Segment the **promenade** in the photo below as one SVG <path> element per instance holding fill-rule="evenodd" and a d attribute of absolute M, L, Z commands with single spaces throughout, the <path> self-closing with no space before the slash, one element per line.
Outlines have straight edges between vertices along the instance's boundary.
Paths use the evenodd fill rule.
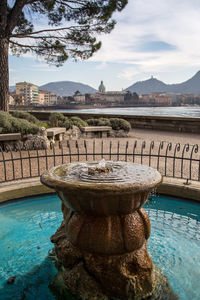
<path fill-rule="evenodd" d="M 170 142 L 174 144 L 179 143 L 183 145 L 187 143 L 191 145 L 198 144 L 200 148 L 200 131 L 199 134 L 195 133 L 186 133 L 180 132 L 181 133 L 176 132 L 166 131 L 159 130 L 161 131 L 144 129 L 133 128 L 130 132 L 129 134 L 129 138 L 134 138 L 139 140 L 150 141 L 155 141 L 159 142 L 163 141 L 166 142 Z"/>

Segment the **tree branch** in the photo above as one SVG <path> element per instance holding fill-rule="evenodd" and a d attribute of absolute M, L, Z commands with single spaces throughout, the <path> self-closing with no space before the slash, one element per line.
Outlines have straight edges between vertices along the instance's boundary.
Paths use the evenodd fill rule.
<path fill-rule="evenodd" d="M 78 0 L 80 1 L 76 0 L 78 1 L 73 1 L 67 0 L 69 1 L 61 0 L 55 0 L 56 3 L 68 6 L 70 4 L 66 4 L 69 3 L 81 5 L 84 5 L 85 3 L 85 1 L 83 0 L 84 1 Z"/>
<path fill-rule="evenodd" d="M 32 50 L 40 48 L 41 49 L 46 49 L 48 48 L 45 46 L 43 47 L 39 46 L 41 47 L 34 45 L 36 46 L 33 45 L 21 44 L 17 42 L 11 41 L 10 42 L 10 43 L 15 45 L 21 48 L 25 48 L 34 49 Z M 52 45 L 51 47 L 47 47 L 50 49 L 50 48 L 53 49 L 54 48 Z"/>
<path fill-rule="evenodd" d="M 66 30 L 81 29 L 84 27 L 80 25 L 75 26 L 74 24 L 74 26 L 66 27 L 51 29 L 40 30 L 38 31 L 28 33 L 28 36 L 42 33 L 51 32 L 62 31 Z M 26 37 L 26 34 L 12 34 L 11 37 L 21 38 L 22 37 Z"/>
<path fill-rule="evenodd" d="M 55 49 L 55 46 L 50 43 L 47 44 L 51 45 L 49 47 L 45 45 L 44 47 L 40 46 L 34 45 L 21 44 L 17 42 L 11 41 L 10 42 L 10 43 L 15 45 L 21 48 L 25 48 L 32 49 L 34 52 L 34 49 L 42 49 L 40 50 L 44 49 L 48 50 L 49 49 Z M 70 51 L 75 52 L 78 51 L 72 48 L 65 48 L 66 51 Z"/>

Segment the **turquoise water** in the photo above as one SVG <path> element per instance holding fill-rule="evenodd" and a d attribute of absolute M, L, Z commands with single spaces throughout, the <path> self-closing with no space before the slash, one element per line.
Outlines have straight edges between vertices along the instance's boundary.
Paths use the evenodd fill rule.
<path fill-rule="evenodd" d="M 17 299 L 43 300 L 54 299 L 47 286 L 56 273 L 53 263 L 47 257 L 48 252 L 53 248 L 49 238 L 56 230 L 62 221 L 61 204 L 57 196 L 48 196 L 29 198 L 16 203 L 9 203 L 0 206 L 0 222 L 1 226 L 0 237 L 0 299 L 5 300 L 9 299 L 19 300 Z M 182 300 L 200 300 L 200 286 L 199 282 L 200 276 L 200 205 L 162 196 L 150 198 L 144 207 L 150 216 L 152 231 L 148 244 L 149 251 L 154 262 L 168 277 L 171 284 Z M 12 276 L 16 276 L 16 281 L 12 284 L 7 284 L 7 279 Z"/>

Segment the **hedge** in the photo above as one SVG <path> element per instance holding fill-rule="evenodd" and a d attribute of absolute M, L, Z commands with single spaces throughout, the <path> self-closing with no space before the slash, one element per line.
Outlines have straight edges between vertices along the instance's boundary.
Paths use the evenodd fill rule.
<path fill-rule="evenodd" d="M 14 111 L 12 114 L 13 117 L 23 119 L 28 121 L 37 125 L 39 125 L 40 121 L 34 116 L 27 112 L 21 111 Z"/>
<path fill-rule="evenodd" d="M 117 118 L 111 118 L 110 121 L 111 125 L 113 130 L 124 130 L 125 132 L 129 132 L 131 128 L 131 126 L 129 122 L 123 119 Z"/>
<path fill-rule="evenodd" d="M 49 118 L 49 122 L 51 127 L 63 127 L 63 123 L 65 122 L 65 117 L 62 113 L 56 112 L 52 113 L 51 113 Z"/>
<path fill-rule="evenodd" d="M 39 128 L 36 124 L 30 123 L 29 121 L 14 117 L 8 113 L 3 111 L 0 111 L 0 133 L 13 133 L 20 132 L 22 135 L 27 134 L 35 134 L 38 132 Z"/>
<path fill-rule="evenodd" d="M 131 128 L 131 126 L 129 122 L 123 119 L 117 118 L 113 118 L 109 119 L 105 118 L 98 118 L 100 119 L 90 118 L 92 119 L 88 119 L 87 122 L 90 126 L 111 126 L 113 130 L 125 130 L 123 131 L 129 132 Z"/>
<path fill-rule="evenodd" d="M 71 117 L 70 121 L 71 119 L 71 124 L 76 126 L 79 127 L 79 128 L 88 126 L 88 123 L 80 118 L 78 117 Z"/>

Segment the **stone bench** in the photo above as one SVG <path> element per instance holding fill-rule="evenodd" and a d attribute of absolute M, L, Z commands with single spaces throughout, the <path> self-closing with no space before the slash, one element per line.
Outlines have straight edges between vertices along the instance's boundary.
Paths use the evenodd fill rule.
<path fill-rule="evenodd" d="M 84 136 L 85 137 L 90 138 L 97 137 L 101 138 L 105 138 L 109 136 L 112 129 L 112 127 L 108 126 L 89 126 L 87 127 L 82 127 L 81 130 Z"/>
<path fill-rule="evenodd" d="M 62 127 L 56 127 L 54 128 L 48 128 L 47 131 L 47 137 L 51 139 L 54 143 L 55 141 L 56 140 L 62 141 L 64 137 L 64 135 L 66 132 L 66 128 Z"/>
<path fill-rule="evenodd" d="M 21 133 L 10 133 L 6 134 L 0 134 L 0 141 L 3 142 L 8 141 L 6 142 L 13 141 L 17 141 L 21 139 Z"/>
<path fill-rule="evenodd" d="M 21 149 L 23 145 L 23 143 L 21 141 L 21 133 L 9 133 L 7 134 L 0 134 L 0 146 L 3 150 L 4 151 L 9 151 L 10 149 L 12 150 Z"/>

